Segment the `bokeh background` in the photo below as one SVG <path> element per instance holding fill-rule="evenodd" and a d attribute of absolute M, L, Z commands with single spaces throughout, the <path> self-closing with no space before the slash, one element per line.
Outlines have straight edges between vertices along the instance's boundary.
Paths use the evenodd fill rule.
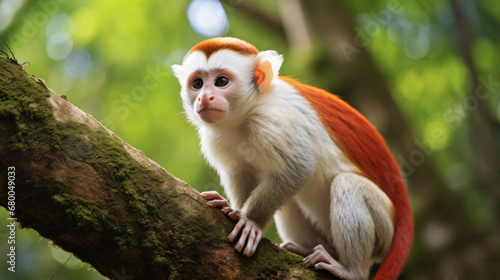
<path fill-rule="evenodd" d="M 248 41 L 261 50 L 274 49 L 286 57 L 280 73 L 339 95 L 364 114 L 385 137 L 405 176 L 416 222 L 416 235 L 412 253 L 401 279 L 498 279 L 500 272 L 500 58 L 500 6 L 497 0 L 440 0 L 430 1 L 374 0 L 370 1 L 284 0 L 279 1 L 205 0 L 182 1 L 176 0 L 39 0 L 0 0 L 0 33 L 18 60 L 32 74 L 45 80 L 55 92 L 67 95 L 69 101 L 94 117 L 131 145 L 141 150 L 171 173 L 200 191 L 220 188 L 216 173 L 208 167 L 201 156 L 195 128 L 187 124 L 178 95 L 180 87 L 169 66 L 180 62 L 189 48 L 206 38 L 220 36 L 234 36 Z M 17 230 L 17 264 L 15 273 L 8 272 L 6 263 L 8 227 L 0 226 L 0 279 L 104 279 L 97 272 L 28 229 Z M 0 212 L 0 225 L 7 224 L 7 212 L 2 208 Z M 272 226 L 266 236 L 280 242 Z M 2 44 L 0 49 L 10 55 L 6 46 Z M 125 279 L 118 271 L 114 279 Z"/>

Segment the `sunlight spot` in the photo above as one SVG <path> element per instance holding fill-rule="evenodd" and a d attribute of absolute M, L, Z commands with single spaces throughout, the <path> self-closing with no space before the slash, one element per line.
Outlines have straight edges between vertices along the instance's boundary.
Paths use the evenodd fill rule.
<path fill-rule="evenodd" d="M 47 53 L 49 57 L 55 60 L 61 60 L 67 57 L 71 53 L 73 46 L 73 39 L 69 33 L 62 31 L 64 32 L 59 32 L 54 34 L 50 36 L 47 42 Z"/>
<path fill-rule="evenodd" d="M 0 4 L 0 31 L 3 30 L 9 25 L 13 18 L 14 14 L 14 10 L 11 4 L 7 1 L 2 1 Z"/>
<path fill-rule="evenodd" d="M 430 34 L 428 26 L 418 25 L 414 25 L 411 32 L 414 36 L 408 36 L 406 37 L 403 45 L 405 54 L 408 58 L 416 60 L 416 59 L 420 59 L 427 55 L 429 51 L 430 47 Z"/>
<path fill-rule="evenodd" d="M 215 37 L 224 35 L 227 31 L 229 27 L 228 20 L 226 14 L 222 5 L 218 0 L 193 0 L 190 4 L 188 8 L 187 13 L 188 19 L 193 29 L 198 33 L 206 37 Z"/>
<path fill-rule="evenodd" d="M 46 30 L 47 37 L 51 37 L 50 36 L 59 32 L 66 32 L 71 34 L 73 30 L 73 24 L 71 18 L 68 14 L 62 13 L 63 14 L 54 15 L 56 16 L 52 17 L 47 25 Z"/>
<path fill-rule="evenodd" d="M 406 56 L 411 59 L 420 59 L 426 56 L 430 50 L 432 30 L 427 17 L 424 13 L 417 13 L 417 15 L 412 15 L 409 19 L 402 16 L 398 17 L 389 24 L 387 30 L 387 34 L 389 39 L 396 44 L 402 45 Z M 414 19 L 416 16 L 417 20 Z"/>
<path fill-rule="evenodd" d="M 23 2 L 22 0 L 2 0 L 4 1 L 0 1 L 0 31 L 1 31 L 8 27 L 12 21 L 16 12 L 21 6 Z"/>
<path fill-rule="evenodd" d="M 65 63 L 65 69 L 69 77 L 74 79 L 83 77 L 90 71 L 92 66 L 92 62 L 90 54 L 86 50 L 82 49 L 75 49 L 68 57 Z"/>

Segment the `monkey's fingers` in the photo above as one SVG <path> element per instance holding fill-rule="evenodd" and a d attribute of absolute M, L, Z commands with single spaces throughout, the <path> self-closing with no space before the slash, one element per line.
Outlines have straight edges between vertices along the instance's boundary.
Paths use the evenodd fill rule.
<path fill-rule="evenodd" d="M 319 244 L 323 246 L 324 248 L 328 253 L 328 254 L 334 258 L 335 258 L 336 255 L 336 251 L 334 247 L 333 247 L 326 241 L 322 238 L 321 237 L 317 237 L 316 240 Z"/>
<path fill-rule="evenodd" d="M 337 263 L 333 258 L 322 245 L 319 245 L 314 248 L 314 252 L 308 256 L 304 259 L 304 263 L 306 267 L 313 267 L 313 266 L 317 269 L 324 269 L 330 271 L 330 267 L 333 264 Z"/>
<path fill-rule="evenodd" d="M 223 213 L 227 215 L 228 214 L 234 211 L 233 209 L 228 206 L 227 207 L 223 207 L 221 210 Z"/>
<path fill-rule="evenodd" d="M 255 252 L 262 238 L 262 234 L 263 235 L 261 228 L 260 230 L 260 227 L 257 233 L 256 242 L 255 240 L 253 251 Z"/>
<path fill-rule="evenodd" d="M 258 229 L 257 225 L 252 221 L 245 218 L 243 218 L 239 221 L 244 221 L 244 225 L 241 229 L 241 234 L 239 239 L 236 245 L 235 244 L 235 249 L 239 252 L 240 252 L 245 248 L 244 255 L 249 256 L 253 255 L 254 251 L 250 250 L 253 248 L 253 244 L 255 240 L 256 236 L 255 230 Z M 246 248 L 245 246 L 247 243 Z"/>
<path fill-rule="evenodd" d="M 250 221 L 247 221 L 242 228 L 240 237 L 236 245 L 235 244 L 235 249 L 239 252 L 241 252 L 245 246 L 247 239 L 251 230 L 252 224 L 251 226 Z M 240 221 L 242 221 L 241 219 Z"/>
<path fill-rule="evenodd" d="M 239 210 L 235 210 L 231 212 L 228 215 L 230 218 L 236 221 L 240 220 L 241 218 L 241 214 Z"/>
<path fill-rule="evenodd" d="M 246 221 L 245 219 L 240 219 L 236 225 L 235 226 L 233 230 L 228 237 L 229 241 L 232 242 L 233 242 L 244 225 L 245 225 Z M 241 240 L 241 237 L 240 238 Z"/>
<path fill-rule="evenodd" d="M 311 257 L 309 265 L 305 263 L 307 267 L 314 266 L 315 269 L 320 270 L 325 270 L 335 276 L 339 277 L 343 276 L 339 274 L 339 271 L 345 271 L 346 269 L 331 256 L 328 252 L 322 245 L 319 245 L 314 248 L 314 253 L 310 255 Z"/>
<path fill-rule="evenodd" d="M 213 208 L 218 207 L 229 207 L 229 205 L 227 201 L 225 200 L 215 200 L 215 199 L 207 202 L 207 204 L 208 206 Z"/>
<path fill-rule="evenodd" d="M 218 192 L 214 191 L 206 191 L 201 193 L 201 196 L 208 200 L 215 200 L 213 199 L 221 200 L 225 200 Z"/>
<path fill-rule="evenodd" d="M 255 252 L 259 243 L 260 243 L 262 236 L 262 232 L 256 225 L 255 227 L 251 229 L 250 234 L 248 238 L 246 247 L 243 253 L 248 257 L 251 257 Z"/>
<path fill-rule="evenodd" d="M 255 241 L 256 236 L 256 232 L 255 231 L 251 225 L 249 225 L 242 231 L 245 232 L 245 229 L 248 233 L 248 238 L 246 244 L 246 246 L 243 252 L 244 255 L 248 257 L 250 257 L 252 256 L 254 252 L 253 247 Z"/>

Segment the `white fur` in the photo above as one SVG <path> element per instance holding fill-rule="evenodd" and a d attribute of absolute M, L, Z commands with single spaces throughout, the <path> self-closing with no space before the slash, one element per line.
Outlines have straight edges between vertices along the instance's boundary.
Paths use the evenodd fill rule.
<path fill-rule="evenodd" d="M 315 245 L 323 243 L 337 251 L 338 259 L 330 266 L 332 274 L 350 279 L 367 278 L 371 257 L 384 257 L 388 252 L 392 239 L 394 210 L 388 197 L 370 181 L 358 175 L 359 171 L 345 156 L 321 122 L 312 106 L 289 84 L 277 78 L 283 58 L 274 51 L 261 52 L 257 57 L 241 55 L 228 50 L 222 50 L 212 55 L 208 61 L 202 53 L 194 52 L 187 58 L 182 66 L 174 66 L 173 70 L 182 85 L 181 95 L 187 116 L 198 128 L 202 152 L 211 166 L 216 169 L 233 208 L 238 210 L 264 228 L 274 213 L 279 233 L 284 241 L 293 243 L 304 252 L 312 252 Z M 229 70 L 238 78 L 239 91 L 234 93 L 230 102 L 231 112 L 228 119 L 212 124 L 201 121 L 192 110 L 189 88 L 186 84 L 186 78 L 194 71 L 208 71 L 221 68 Z M 254 67 L 259 59 L 268 59 L 271 63 L 274 75 L 269 92 L 258 93 L 253 81 Z"/>

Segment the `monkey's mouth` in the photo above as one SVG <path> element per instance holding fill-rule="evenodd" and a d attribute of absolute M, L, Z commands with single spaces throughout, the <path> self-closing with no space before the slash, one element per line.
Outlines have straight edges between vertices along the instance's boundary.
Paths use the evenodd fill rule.
<path fill-rule="evenodd" d="M 214 123 L 225 118 L 226 112 L 220 109 L 207 107 L 202 107 L 197 110 L 198 115 L 199 115 L 202 120 L 208 123 Z"/>
<path fill-rule="evenodd" d="M 199 109 L 198 109 L 197 113 L 199 114 L 206 111 L 211 111 L 220 112 L 224 113 L 224 111 L 219 109 L 211 108 L 201 108 Z"/>

